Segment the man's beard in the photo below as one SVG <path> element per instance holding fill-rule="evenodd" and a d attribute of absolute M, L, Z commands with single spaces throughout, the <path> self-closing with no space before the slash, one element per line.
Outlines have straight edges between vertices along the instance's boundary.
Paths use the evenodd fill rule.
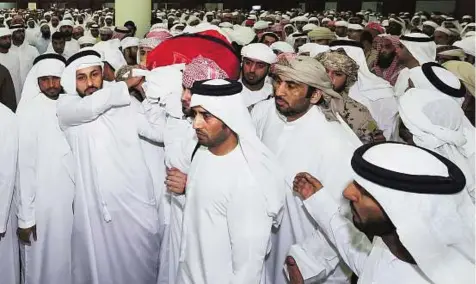
<path fill-rule="evenodd" d="M 69 31 L 64 31 L 63 33 L 66 38 L 72 37 L 72 32 L 68 30 Z"/>
<path fill-rule="evenodd" d="M 354 226 L 369 237 L 378 236 L 384 236 L 395 232 L 396 228 L 395 227 L 387 215 L 385 214 L 384 220 L 376 220 L 374 219 L 365 221 L 365 224 L 361 221 L 356 220 L 355 217 L 356 211 L 352 202 L 350 202 L 350 205 L 353 210 L 353 222 Z"/>
<path fill-rule="evenodd" d="M 44 32 L 46 33 L 42 33 L 42 37 L 45 39 L 50 39 L 51 33 L 49 32 Z"/>
<path fill-rule="evenodd" d="M 266 75 L 265 74 L 262 78 L 258 78 L 260 79 L 254 82 L 251 82 L 247 80 L 246 75 L 245 77 L 243 70 L 242 72 L 242 80 L 246 83 L 251 86 L 259 85 L 266 79 Z"/>
<path fill-rule="evenodd" d="M 346 83 L 342 85 L 342 86 L 338 88 L 334 88 L 334 91 L 340 94 L 341 92 L 342 94 L 343 90 L 344 92 L 347 86 L 347 81 Z"/>
<path fill-rule="evenodd" d="M 388 68 L 391 65 L 395 58 L 396 54 L 395 50 L 394 52 L 391 53 L 387 55 L 379 54 L 377 64 L 380 67 L 384 69 Z"/>
<path fill-rule="evenodd" d="M 45 96 L 53 100 L 57 100 L 59 96 L 63 91 L 62 88 L 50 88 L 42 92 L 46 95 Z"/>
<path fill-rule="evenodd" d="M 102 85 L 98 88 L 97 88 L 94 86 L 88 88 L 83 92 L 82 92 L 77 89 L 76 90 L 79 96 L 83 98 L 83 97 L 94 94 L 96 92 L 102 89 L 103 85 L 101 84 Z"/>
<path fill-rule="evenodd" d="M 23 43 L 25 39 L 25 37 L 23 37 L 19 36 L 19 37 L 12 38 L 12 42 L 14 42 L 20 44 L 20 45 L 23 44 Z"/>

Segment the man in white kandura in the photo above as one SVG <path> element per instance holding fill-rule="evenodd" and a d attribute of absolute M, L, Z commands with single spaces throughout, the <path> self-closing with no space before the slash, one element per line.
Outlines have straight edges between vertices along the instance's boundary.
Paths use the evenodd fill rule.
<path fill-rule="evenodd" d="M 352 264 L 353 270 L 359 278 L 358 283 L 391 283 L 433 284 L 456 283 L 469 284 L 475 282 L 475 239 L 474 206 L 464 189 L 465 179 L 463 172 L 452 162 L 431 150 L 404 144 L 387 142 L 366 144 L 356 150 L 350 162 L 353 172 L 353 181 L 345 188 L 343 195 L 349 201 L 353 217 L 351 221 L 342 215 L 342 209 L 333 199 L 326 185 L 307 173 L 301 173 L 296 176 L 293 189 L 304 199 L 304 206 L 339 252 L 344 261 Z M 296 266 L 290 270 L 291 284 L 304 283 Z M 361 230 L 360 237 L 356 238 L 355 232 L 351 233 L 355 228 Z M 348 225 L 353 222 L 354 229 L 349 232 Z M 303 267 L 313 263 L 303 263 Z"/>
<path fill-rule="evenodd" d="M 18 181 L 17 192 L 19 197 L 17 204 L 18 209 L 19 237 L 23 243 L 22 250 L 22 264 L 25 284 L 71 283 L 71 236 L 73 220 L 74 176 L 74 163 L 71 150 L 64 134 L 59 127 L 56 111 L 57 100 L 62 90 L 60 79 L 65 67 L 65 60 L 62 56 L 55 54 L 45 54 L 40 56 L 34 61 L 34 65 L 27 77 L 17 112 L 19 131 Z"/>
<path fill-rule="evenodd" d="M 16 209 L 12 205 L 12 199 L 14 191 L 17 165 L 18 142 L 17 123 L 14 113 L 0 102 L 0 142 L 2 146 L 0 149 L 0 239 L 0 253 L 1 257 L 0 264 L 0 271 L 1 283 L 10 284 L 20 284 L 20 267 L 18 241 L 16 234 L 17 219 L 14 213 Z"/>
<path fill-rule="evenodd" d="M 72 266 L 73 284 L 146 284 L 155 283 L 157 276 L 159 242 L 156 201 L 151 174 L 146 164 L 140 144 L 138 121 L 134 119 L 138 113 L 130 106 L 131 100 L 128 88 L 138 85 L 142 77 L 131 77 L 124 82 L 110 83 L 103 89 L 102 63 L 100 54 L 92 50 L 85 50 L 76 54 L 69 59 L 61 80 L 66 94 L 59 97 L 57 110 L 60 126 L 65 133 L 72 150 L 75 162 L 75 191 L 73 232 L 72 241 Z"/>
<path fill-rule="evenodd" d="M 186 191 L 186 203 L 184 212 L 183 231 L 178 278 L 178 283 L 259 283 L 263 278 L 265 256 L 269 251 L 271 228 L 279 223 L 284 203 L 284 179 L 273 155 L 258 138 L 247 109 L 240 95 L 242 84 L 236 81 L 216 79 L 194 83 L 192 90 L 191 106 L 193 111 L 194 121 L 193 126 L 197 134 L 199 144 L 192 161 Z"/>

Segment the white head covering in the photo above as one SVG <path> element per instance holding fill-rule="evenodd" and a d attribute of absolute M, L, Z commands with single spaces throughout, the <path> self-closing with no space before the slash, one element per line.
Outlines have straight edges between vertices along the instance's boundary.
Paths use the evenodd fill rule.
<path fill-rule="evenodd" d="M 459 104 L 443 93 L 427 90 L 411 88 L 399 100 L 399 113 L 402 120 L 405 125 L 412 134 L 414 143 L 419 146 L 436 152 L 445 157 L 457 165 L 464 172 L 466 179 L 467 189 L 474 202 L 474 150 L 475 145 L 474 128 L 464 127 L 464 121 L 467 120 Z"/>
<path fill-rule="evenodd" d="M 191 15 L 187 21 L 187 25 L 189 25 L 193 22 L 196 21 L 200 21 L 200 19 L 198 17 Z"/>
<path fill-rule="evenodd" d="M 78 39 L 78 43 L 80 46 L 84 44 L 92 44 L 92 45 L 96 44 L 97 41 L 96 38 L 93 37 L 88 35 L 84 35 L 86 36 L 83 36 Z"/>
<path fill-rule="evenodd" d="M 432 21 L 425 21 L 424 23 L 423 21 L 423 26 L 430 26 L 434 28 L 435 29 L 436 29 L 441 26 L 438 25 L 438 24 Z"/>
<path fill-rule="evenodd" d="M 337 21 L 335 24 L 336 27 L 345 27 L 347 28 L 349 24 L 347 23 L 349 22 L 343 21 Z"/>
<path fill-rule="evenodd" d="M 269 28 L 269 23 L 267 21 L 263 21 L 262 20 L 258 21 L 254 24 L 253 29 L 256 30 L 261 30 Z"/>
<path fill-rule="evenodd" d="M 405 34 L 406 28 L 406 24 L 404 20 L 400 18 L 391 18 L 390 17 L 389 22 L 394 22 L 398 24 L 402 27 L 401 32 L 401 34 Z"/>
<path fill-rule="evenodd" d="M 357 24 L 348 24 L 348 29 L 351 30 L 362 30 L 364 29 L 361 25 Z"/>
<path fill-rule="evenodd" d="M 242 57 L 245 57 L 250 59 L 257 60 L 270 64 L 274 64 L 277 60 L 277 56 L 274 53 L 272 49 L 268 46 L 262 43 L 254 43 L 246 46 L 242 48 L 241 53 Z"/>
<path fill-rule="evenodd" d="M 256 34 L 253 29 L 248 27 L 236 25 L 234 25 L 233 29 L 234 30 L 229 32 L 229 36 L 231 40 L 242 46 L 244 46 L 250 43 L 256 36 Z"/>
<path fill-rule="evenodd" d="M 309 56 L 313 58 L 314 57 L 318 55 L 320 53 L 328 51 L 330 49 L 329 46 L 325 45 L 321 45 L 316 43 L 305 43 L 305 44 L 299 47 L 298 55 L 302 55 L 300 54 L 309 52 Z"/>
<path fill-rule="evenodd" d="M 289 43 L 282 41 L 278 41 L 271 44 L 270 48 L 274 51 L 275 50 L 277 50 L 283 53 L 294 53 L 295 51 L 293 47 Z"/>
<path fill-rule="evenodd" d="M 449 36 L 453 35 L 452 31 L 449 30 L 449 29 L 439 26 L 441 27 L 437 27 L 435 30 L 436 33 L 438 31 L 446 34 Z"/>
<path fill-rule="evenodd" d="M 475 282 L 474 265 L 474 207 L 465 191 L 452 194 L 415 193 L 416 189 L 421 192 L 426 184 L 426 193 L 430 190 L 434 192 L 448 191 L 449 186 L 455 187 L 452 192 L 462 189 L 464 185 L 464 178 L 462 173 L 450 162 L 446 160 L 444 165 L 441 157 L 429 151 L 409 145 L 394 143 L 382 143 L 374 145 L 364 145 L 355 152 L 352 162 L 354 180 L 372 195 L 388 216 L 396 228 L 399 239 L 403 245 L 410 253 L 423 273 L 435 284 L 452 283 L 471 283 Z M 371 172 L 374 167 L 379 167 L 379 172 L 364 173 L 365 169 Z M 441 184 L 442 180 L 446 181 L 445 185 Z"/>
<path fill-rule="evenodd" d="M 303 16 L 298 16 L 293 19 L 294 21 L 292 22 L 305 22 L 307 23 L 309 21 L 307 17 Z"/>
<path fill-rule="evenodd" d="M 182 71 L 185 65 L 183 64 L 177 64 L 175 65 L 165 66 L 156 68 L 149 72 L 145 77 L 145 82 L 142 86 L 149 101 L 163 104 L 168 114 L 178 118 L 182 116 L 182 107 L 180 99 L 183 91 L 182 86 Z"/>
<path fill-rule="evenodd" d="M 455 48 L 457 49 L 452 49 L 444 51 L 438 52 L 438 55 L 443 55 L 448 56 L 457 57 L 460 59 L 458 60 L 464 61 L 464 59 L 466 56 L 464 52 L 465 51 L 459 48 Z"/>
<path fill-rule="evenodd" d="M 309 20 L 309 22 L 318 22 L 319 21 L 317 17 L 310 17 Z M 329 20 L 331 19 L 326 18 L 322 20 L 324 21 L 322 22 L 324 22 L 325 19 Z"/>
<path fill-rule="evenodd" d="M 459 79 L 459 78 L 452 73 L 441 66 L 431 63 L 426 63 L 421 66 L 416 67 L 409 70 L 410 74 L 410 78 L 415 88 L 436 91 L 444 93 L 452 98 L 461 105 L 464 100 L 464 86 Z M 449 87 L 455 91 L 451 92 L 444 92 L 444 90 L 439 90 L 442 88 L 437 88 L 438 84 L 443 84 Z M 460 94 L 456 97 L 453 92 L 459 92 Z M 431 76 L 435 76 L 438 77 L 430 80 Z M 432 75 L 425 75 L 430 74 L 431 71 Z M 435 82 L 438 80 L 439 82 Z"/>
<path fill-rule="evenodd" d="M 476 25 L 476 23 L 467 23 L 469 24 L 465 25 L 461 32 L 461 36 L 464 37 L 466 36 L 467 31 L 469 27 L 473 27 L 473 29 Z"/>
<path fill-rule="evenodd" d="M 452 45 L 458 47 L 464 50 L 465 53 L 470 55 L 475 56 L 475 51 L 476 37 L 472 36 L 474 37 L 467 37 L 459 41 L 456 42 Z"/>
<path fill-rule="evenodd" d="M 103 62 L 100 53 L 91 49 L 84 49 L 78 53 L 74 56 L 70 58 L 69 65 L 65 68 L 63 73 L 61 77 L 61 84 L 64 89 L 66 94 L 73 95 L 78 95 L 76 88 L 76 71 L 81 69 L 90 67 L 95 66 L 99 66 L 103 69 Z"/>
<path fill-rule="evenodd" d="M 58 27 L 58 31 L 62 26 L 67 26 L 74 27 L 74 22 L 70 20 L 63 20 L 61 21 L 60 22 Z"/>
<path fill-rule="evenodd" d="M 38 61 L 33 66 L 30 70 L 25 80 L 24 86 L 22 92 L 19 107 L 27 101 L 35 97 L 41 93 L 40 89 L 38 85 L 38 78 L 46 76 L 52 76 L 56 77 L 61 78 L 65 67 L 65 62 L 57 58 L 53 58 L 56 56 L 60 56 L 55 54 L 51 55 L 43 55 L 37 59 Z"/>
<path fill-rule="evenodd" d="M 400 41 L 408 50 L 419 63 L 421 65 L 427 62 L 434 62 L 436 58 L 436 45 L 434 41 L 429 37 L 425 34 L 421 33 L 410 33 L 400 38 Z"/>
<path fill-rule="evenodd" d="M 104 61 L 110 64 L 114 69 L 114 70 L 118 70 L 120 68 L 125 65 L 127 65 L 127 63 L 122 53 L 119 49 L 115 48 L 110 48 L 108 49 L 103 49 L 104 53 Z"/>
<path fill-rule="evenodd" d="M 135 37 L 126 37 L 120 41 L 122 50 L 125 50 L 126 48 L 133 47 L 138 47 L 139 45 L 139 38 Z"/>
<path fill-rule="evenodd" d="M 150 32 L 151 31 L 158 29 L 163 29 L 167 30 L 168 28 L 168 24 L 166 23 L 159 23 L 152 25 L 152 27 L 150 28 Z"/>
<path fill-rule="evenodd" d="M 228 91 L 230 95 L 222 96 L 211 96 L 207 95 L 206 91 L 201 91 L 197 83 L 192 88 L 192 92 L 191 107 L 201 106 L 226 124 L 233 132 L 237 134 L 239 141 L 239 146 L 258 185 L 256 194 L 263 195 L 267 203 L 266 211 L 269 217 L 273 218 L 273 223 L 276 225 L 280 223 L 284 201 L 285 183 L 284 176 L 275 157 L 260 140 L 256 135 L 256 131 L 248 111 L 241 95 L 241 84 L 235 81 L 231 81 L 220 79 L 208 80 L 202 84 L 202 88 L 206 88 L 206 86 L 224 86 L 230 88 L 240 87 L 239 90 Z"/>
<path fill-rule="evenodd" d="M 359 67 L 358 72 L 358 79 L 356 83 L 351 87 L 350 92 L 354 92 L 358 91 L 361 95 L 367 98 L 372 101 L 379 99 L 386 98 L 393 98 L 394 95 L 392 87 L 389 82 L 380 77 L 377 76 L 370 71 L 366 62 L 366 58 L 363 50 L 361 47 L 353 46 L 351 41 L 342 41 L 338 41 L 337 43 L 341 42 L 342 45 L 331 44 L 331 50 L 336 50 L 340 48 L 344 49 L 347 55 L 355 61 Z M 345 45 L 346 42 L 350 45 Z"/>
<path fill-rule="evenodd" d="M 302 29 L 304 33 L 305 32 L 309 32 L 313 30 L 314 29 L 318 28 L 320 27 L 316 25 L 311 23 L 307 23 L 309 24 L 304 25 Z"/>
<path fill-rule="evenodd" d="M 186 25 L 178 23 L 180 24 L 175 24 L 175 25 L 171 27 L 170 32 L 173 36 L 179 35 L 179 34 L 183 33 L 183 31 L 185 27 L 185 26 Z M 182 27 L 182 29 L 179 29 L 179 27 Z"/>
<path fill-rule="evenodd" d="M 227 28 L 231 29 L 233 28 L 233 24 L 232 24 L 228 22 L 221 22 L 219 25 L 220 28 Z"/>

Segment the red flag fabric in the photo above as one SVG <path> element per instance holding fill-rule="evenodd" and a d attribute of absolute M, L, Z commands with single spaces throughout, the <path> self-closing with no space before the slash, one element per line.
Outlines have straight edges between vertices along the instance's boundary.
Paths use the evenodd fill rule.
<path fill-rule="evenodd" d="M 201 56 L 215 61 L 220 68 L 227 73 L 230 79 L 238 80 L 240 76 L 240 60 L 231 44 L 227 41 L 225 37 L 216 31 L 212 30 L 208 30 L 203 32 L 192 34 L 184 34 L 173 37 L 166 40 L 160 44 L 148 54 L 146 64 L 148 69 L 151 70 L 158 67 L 184 63 L 188 64 L 196 57 Z"/>

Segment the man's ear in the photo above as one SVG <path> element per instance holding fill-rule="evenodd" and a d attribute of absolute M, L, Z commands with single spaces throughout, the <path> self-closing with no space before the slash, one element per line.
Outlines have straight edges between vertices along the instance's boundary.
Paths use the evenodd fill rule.
<path fill-rule="evenodd" d="M 322 90 L 316 89 L 312 94 L 310 100 L 311 104 L 316 104 L 320 101 L 323 96 L 323 94 Z"/>

